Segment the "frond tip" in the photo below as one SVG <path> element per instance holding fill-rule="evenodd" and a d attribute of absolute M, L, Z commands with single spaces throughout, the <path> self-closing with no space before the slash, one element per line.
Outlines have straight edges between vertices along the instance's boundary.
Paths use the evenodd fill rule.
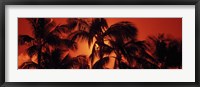
<path fill-rule="evenodd" d="M 18 41 L 19 45 L 22 45 L 30 43 L 35 39 L 27 35 L 19 35 L 18 39 L 19 43 Z"/>

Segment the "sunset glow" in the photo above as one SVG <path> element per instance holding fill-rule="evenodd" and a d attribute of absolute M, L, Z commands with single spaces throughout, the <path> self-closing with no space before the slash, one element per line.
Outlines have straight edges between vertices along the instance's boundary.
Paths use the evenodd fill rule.
<path fill-rule="evenodd" d="M 151 36 L 155 36 L 155 37 L 161 35 L 161 37 L 159 38 L 170 38 L 170 40 L 174 40 L 181 41 L 182 39 L 182 18 L 105 18 L 106 22 L 108 26 L 108 29 L 117 23 L 122 22 L 130 22 L 137 30 L 137 36 L 136 34 L 137 41 L 145 41 L 149 42 L 149 37 Z M 61 60 L 65 60 L 64 57 L 68 55 L 72 58 L 76 58 L 81 55 L 87 56 L 85 57 L 88 61 L 90 68 L 92 67 L 90 57 L 92 53 L 93 47 L 95 47 L 101 50 L 101 46 L 98 45 L 94 43 L 95 41 L 99 42 L 95 38 L 94 36 L 93 39 L 93 43 L 89 47 L 88 44 L 88 40 L 79 38 L 75 41 L 77 45 L 77 50 L 74 50 L 70 48 L 63 49 L 65 47 L 58 45 L 65 51 L 63 51 L 62 55 Z M 30 21 L 25 18 L 18 18 L 18 35 L 27 35 L 31 37 L 34 37 L 33 30 L 33 26 L 30 22 Z M 25 62 L 29 61 L 33 61 L 34 63 L 38 64 L 37 55 L 33 56 L 32 60 L 28 59 L 30 58 L 27 53 L 27 49 L 31 46 L 25 45 L 18 45 L 18 67 L 20 68 L 23 64 Z M 108 68 L 112 68 L 116 67 L 116 64 L 118 64 L 120 69 L 119 61 L 120 60 L 114 59 L 120 56 L 116 54 L 115 50 L 108 55 L 110 63 L 105 63 L 104 67 Z M 57 26 L 65 25 L 69 26 L 69 19 L 67 18 L 50 18 L 52 19 L 48 21 L 50 23 L 55 22 L 55 25 L 49 30 L 53 31 L 56 27 Z M 140 64 L 141 60 L 137 60 L 137 63 L 135 60 L 137 59 L 129 60 L 126 59 L 127 56 L 122 55 L 121 59 L 125 61 L 124 64 L 128 64 L 132 67 L 143 68 L 144 64 L 140 66 L 136 64 Z M 60 33 L 61 39 L 70 39 L 69 35 L 77 30 L 81 31 L 83 30 L 79 30 L 78 24 L 80 21 L 80 25 L 84 23 L 82 22 L 86 19 L 80 19 L 76 24 L 76 29 L 67 33 Z M 145 59 L 146 62 L 150 61 L 148 62 L 159 64 L 166 61 L 164 61 L 156 58 L 156 57 L 160 56 L 158 55 L 153 56 L 153 53 L 147 53 L 148 54 L 152 56 L 153 60 L 149 59 Z M 93 61 L 93 63 L 95 63 L 100 59 L 96 56 Z M 104 41 L 104 44 L 109 45 L 113 44 L 112 43 L 108 41 Z M 135 58 L 139 57 L 141 55 L 139 51 L 138 53 L 135 54 Z M 173 65 L 169 67 L 179 67 L 179 69 L 183 65 L 179 66 Z M 154 65 L 159 68 L 163 68 L 159 65 Z M 91 23 L 87 20 L 89 28 Z M 150 44 L 150 48 L 154 45 Z M 119 51 L 119 53 L 123 53 L 123 51 Z M 118 61 L 118 63 L 115 64 L 115 61 Z M 183 60 L 176 60 L 178 62 Z M 102 19 L 99 23 L 101 22 L 101 24 L 103 20 Z M 92 18 L 88 19 L 92 20 L 96 18 L 91 19 Z M 97 25 L 93 27 L 97 27 L 99 25 Z M 106 31 L 102 31 L 104 32 L 108 31 L 107 29 Z M 164 34 L 164 36 L 163 36 L 160 34 Z M 130 40 L 126 40 L 126 42 L 128 41 Z M 56 48 L 58 47 L 56 44 Z M 49 46 L 47 46 L 48 48 L 49 50 Z M 153 50 L 149 51 L 151 52 L 152 51 L 153 52 Z M 51 48 L 54 49 L 55 47 Z M 48 51 L 50 52 L 54 51 L 52 50 L 53 51 Z M 175 50 L 171 50 L 174 51 L 175 53 Z M 104 56 L 106 57 L 105 53 Z M 45 50 L 47 50 L 46 47 Z M 172 64 L 171 61 L 170 64 Z M 130 65 L 131 62 L 132 65 Z M 37 18 L 32 18 L 35 19 Z M 35 43 L 37 42 L 32 42 Z M 171 44 L 166 44 L 169 45 Z M 156 48 L 151 48 L 154 49 Z M 150 66 L 152 65 L 147 65 Z"/>

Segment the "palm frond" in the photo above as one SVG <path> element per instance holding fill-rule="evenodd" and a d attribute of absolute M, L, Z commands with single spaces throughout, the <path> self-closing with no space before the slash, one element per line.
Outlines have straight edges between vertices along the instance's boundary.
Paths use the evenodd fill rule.
<path fill-rule="evenodd" d="M 166 64 L 166 66 L 171 67 L 178 66 L 182 66 L 182 44 L 180 40 L 180 42 L 177 40 L 171 40 L 168 45 L 167 53 L 168 51 L 167 55 Z"/>
<path fill-rule="evenodd" d="M 55 27 L 56 23 L 52 20 L 54 19 L 46 18 L 39 18 L 38 21 L 37 32 L 38 30 L 37 34 L 40 34 L 41 38 L 43 38 L 47 36 L 50 32 L 53 27 Z"/>
<path fill-rule="evenodd" d="M 108 26 L 107 22 L 105 18 L 100 18 L 100 23 L 102 28 L 104 29 L 108 28 Z"/>
<path fill-rule="evenodd" d="M 18 68 L 23 69 L 38 69 L 38 65 L 36 63 L 32 62 L 24 62 L 21 67 Z"/>
<path fill-rule="evenodd" d="M 76 27 L 78 23 L 78 19 L 76 18 L 68 18 L 67 21 L 67 27 L 71 30 L 75 29 L 75 27 Z"/>
<path fill-rule="evenodd" d="M 109 57 L 105 57 L 101 59 L 100 59 L 94 64 L 92 68 L 95 69 L 105 69 L 105 65 L 109 62 Z"/>
<path fill-rule="evenodd" d="M 71 30 L 74 30 L 77 26 L 78 30 L 85 30 L 89 28 L 89 24 L 88 23 L 85 19 L 81 18 L 68 18 L 67 21 L 68 28 Z"/>
<path fill-rule="evenodd" d="M 76 31 L 70 34 L 69 37 L 72 41 L 75 41 L 77 39 L 85 40 L 89 40 L 90 34 L 88 32 L 81 30 L 80 31 Z"/>
<path fill-rule="evenodd" d="M 50 32 L 50 30 L 54 27 L 55 27 L 56 24 L 55 23 L 53 20 L 54 19 L 44 18 L 27 18 L 27 19 L 31 24 L 33 28 L 33 34 L 36 39 L 42 39 L 46 37 Z"/>
<path fill-rule="evenodd" d="M 73 50 L 77 50 L 78 48 L 78 47 L 77 43 L 72 40 L 66 39 L 62 39 L 62 41 L 64 44 L 65 45 L 69 48 Z"/>
<path fill-rule="evenodd" d="M 103 34 L 104 38 L 106 36 L 112 36 L 116 38 L 116 40 L 125 39 L 136 39 L 137 33 L 137 29 L 131 22 L 123 21 L 124 22 L 120 22 L 110 26 L 107 31 Z"/>
<path fill-rule="evenodd" d="M 105 19 L 103 18 L 96 18 L 94 19 L 93 19 L 90 27 L 90 31 L 89 32 L 94 34 L 101 35 L 103 32 L 103 30 L 108 28 L 108 25 Z"/>
<path fill-rule="evenodd" d="M 153 55 L 154 59 L 155 59 L 163 65 L 159 68 L 177 67 L 181 67 L 182 65 L 182 42 L 177 40 L 176 39 L 172 37 L 170 38 L 171 37 L 166 37 L 166 35 L 164 34 L 159 34 L 156 36 L 151 36 L 148 38 L 148 42 L 150 50 L 152 50 L 152 52 L 151 52 Z"/>
<path fill-rule="evenodd" d="M 92 38 L 96 36 L 99 38 L 100 38 L 103 33 L 105 28 L 107 28 L 107 23 L 105 19 L 101 18 L 96 18 L 94 19 L 93 19 L 90 27 L 89 28 L 89 33 Z"/>
<path fill-rule="evenodd" d="M 87 36 L 89 36 L 88 41 L 88 47 L 90 48 L 93 43 L 94 39 L 93 41 L 94 35 L 93 37 L 91 33 L 90 35 Z"/>
<path fill-rule="evenodd" d="M 68 33 L 72 30 L 68 29 L 68 25 L 64 24 L 62 25 L 57 25 L 51 32 L 51 34 L 55 34 L 58 35 L 64 33 Z"/>
<path fill-rule="evenodd" d="M 34 42 L 34 38 L 31 37 L 27 35 L 19 35 L 18 40 L 19 45 L 23 45 L 27 43 L 27 44 L 32 42 L 33 40 Z"/>
<path fill-rule="evenodd" d="M 106 55 L 111 53 L 114 49 L 108 45 L 106 44 L 101 44 L 100 46 L 103 48 L 99 51 L 104 52 L 102 53 Z"/>
<path fill-rule="evenodd" d="M 50 34 L 44 39 L 46 44 L 47 42 L 49 45 L 56 46 L 60 45 L 61 41 L 62 41 L 59 37 L 59 36 L 51 34 Z"/>
<path fill-rule="evenodd" d="M 146 42 L 144 41 L 139 41 L 133 40 L 131 41 L 130 41 L 124 44 L 123 47 L 129 48 L 130 46 L 130 48 L 133 47 L 134 49 L 134 47 L 139 49 L 142 50 L 146 50 L 147 49 Z"/>
<path fill-rule="evenodd" d="M 32 46 L 27 49 L 27 53 L 30 57 L 31 59 L 33 55 L 38 53 L 38 46 L 36 45 L 34 45 Z"/>
<path fill-rule="evenodd" d="M 37 20 L 39 19 L 35 18 L 26 18 L 28 22 L 32 25 L 34 31 L 35 29 L 36 31 L 37 25 Z"/>
<path fill-rule="evenodd" d="M 78 28 L 79 30 L 83 30 L 87 31 L 87 30 L 89 27 L 90 26 L 88 22 L 87 21 L 87 20 L 81 18 L 79 19 L 78 20 Z"/>
<path fill-rule="evenodd" d="M 55 21 L 52 19 L 46 19 L 46 21 L 47 21 L 44 29 L 46 29 L 47 35 L 49 33 L 51 29 L 55 27 L 56 25 Z"/>
<path fill-rule="evenodd" d="M 85 55 L 80 55 L 78 56 L 73 58 L 69 58 L 65 59 L 68 61 L 63 62 L 63 68 L 70 69 L 88 69 L 89 68 L 88 61 Z"/>
<path fill-rule="evenodd" d="M 103 58 L 104 55 L 109 55 L 113 50 L 114 49 L 106 44 L 97 44 L 97 42 L 95 42 L 93 48 L 92 47 L 92 52 L 89 58 L 90 58 L 92 65 L 94 61 L 95 56 L 96 57 L 99 57 L 100 59 Z M 97 45 L 98 45 L 98 46 L 97 47 Z"/>
<path fill-rule="evenodd" d="M 93 48 L 92 47 L 92 51 L 89 57 L 91 61 L 92 66 L 94 61 L 95 56 L 98 56 L 98 53 L 96 52 L 98 52 L 96 48 L 97 48 L 96 43 L 95 41 Z"/>
<path fill-rule="evenodd" d="M 66 69 L 69 65 L 69 61 L 70 61 L 72 57 L 68 54 L 63 58 L 65 59 L 61 60 L 61 67 L 59 68 Z"/>
<path fill-rule="evenodd" d="M 123 45 L 123 48 L 125 49 L 121 50 L 122 53 L 128 61 L 130 65 L 131 63 L 132 65 L 132 62 L 133 60 L 138 58 L 139 57 L 143 57 L 141 56 L 146 54 L 146 51 L 145 51 L 147 47 L 146 48 L 145 41 L 137 41 L 133 40 L 131 41 L 130 41 Z"/>

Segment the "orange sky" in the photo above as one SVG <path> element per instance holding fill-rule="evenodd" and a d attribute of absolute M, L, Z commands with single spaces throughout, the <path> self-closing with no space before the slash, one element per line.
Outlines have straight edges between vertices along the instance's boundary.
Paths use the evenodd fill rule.
<path fill-rule="evenodd" d="M 107 21 L 109 26 L 117 22 L 122 21 L 128 21 L 133 23 L 138 29 L 138 38 L 139 40 L 143 40 L 147 38 L 147 36 L 151 35 L 155 35 L 159 33 L 169 34 L 173 36 L 174 36 L 174 38 L 182 39 L 182 18 L 106 18 Z M 30 35 L 32 34 L 31 26 L 26 19 L 22 18 L 19 18 L 18 21 L 18 34 L 21 35 L 23 34 Z M 90 51 L 86 51 L 89 50 L 87 44 L 84 42 L 80 42 L 79 47 L 80 49 L 77 51 L 71 54 L 74 54 L 72 55 L 86 54 L 86 55 L 90 54 Z M 53 18 L 57 25 L 58 24 L 62 24 L 66 23 L 66 18 Z M 25 51 L 26 46 L 19 46 L 18 54 L 20 54 Z"/>

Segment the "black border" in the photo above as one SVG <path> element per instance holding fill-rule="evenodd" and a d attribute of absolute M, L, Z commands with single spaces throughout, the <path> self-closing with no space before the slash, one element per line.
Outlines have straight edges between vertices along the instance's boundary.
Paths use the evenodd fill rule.
<path fill-rule="evenodd" d="M 200 36 L 200 30 L 199 32 L 200 26 L 200 0 L 0 0 L 0 86 L 3 87 L 68 87 L 66 86 L 73 87 L 91 87 L 95 86 L 100 87 L 108 87 L 113 86 L 120 87 L 118 86 L 129 87 L 161 87 L 159 86 L 168 87 L 200 87 L 199 74 L 200 69 L 200 65 L 199 54 L 198 53 L 200 48 L 199 47 L 200 40 L 198 40 Z M 57 82 L 59 83 L 54 82 L 50 83 L 51 82 L 31 82 L 33 83 L 27 82 L 5 82 L 5 5 L 195 5 L 195 54 L 195 82 L 152 82 L 154 83 L 148 82 Z"/>

